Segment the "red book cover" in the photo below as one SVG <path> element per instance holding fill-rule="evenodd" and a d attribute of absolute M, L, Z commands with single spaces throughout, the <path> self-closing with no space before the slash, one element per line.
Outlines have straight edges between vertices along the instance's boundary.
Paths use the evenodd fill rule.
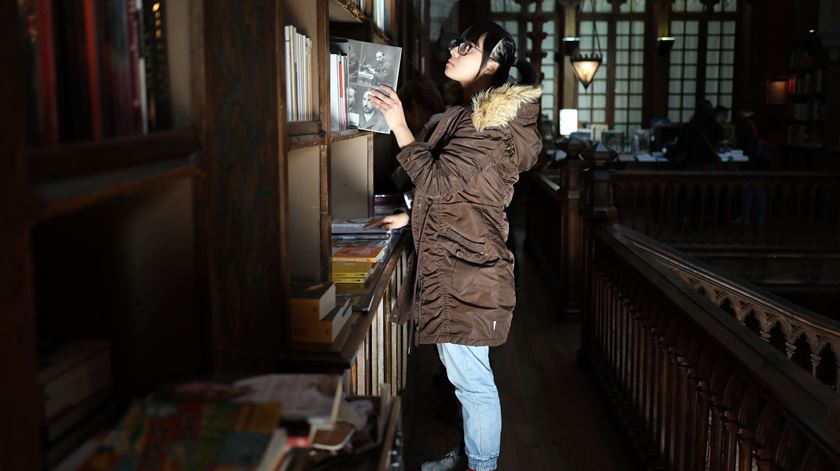
<path fill-rule="evenodd" d="M 58 105 L 56 86 L 55 58 L 53 28 L 53 14 L 50 0 L 38 0 L 37 10 L 39 46 L 39 57 L 40 79 L 42 106 L 42 140 L 44 144 L 54 144 L 59 142 Z"/>
<path fill-rule="evenodd" d="M 91 136 L 95 141 L 104 138 L 103 123 L 99 59 L 100 55 L 99 48 L 99 38 L 97 32 L 96 11 L 95 0 L 83 0 L 83 13 L 85 50 L 84 57 L 87 74 L 90 105 Z"/>

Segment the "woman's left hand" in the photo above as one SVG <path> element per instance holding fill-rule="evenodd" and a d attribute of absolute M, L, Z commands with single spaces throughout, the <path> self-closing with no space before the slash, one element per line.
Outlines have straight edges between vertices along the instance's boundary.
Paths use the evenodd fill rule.
<path fill-rule="evenodd" d="M 397 94 L 392 88 L 385 85 L 381 85 L 379 90 L 373 88 L 368 96 L 370 102 L 373 107 L 381 112 L 389 128 L 393 131 L 400 149 L 414 142 L 414 137 L 407 125 L 402 103 Z"/>
<path fill-rule="evenodd" d="M 391 88 L 385 85 L 380 85 L 379 89 L 371 89 L 369 100 L 372 106 L 381 112 L 390 129 L 396 130 L 402 127 L 407 127 L 403 106 L 396 92 Z"/>

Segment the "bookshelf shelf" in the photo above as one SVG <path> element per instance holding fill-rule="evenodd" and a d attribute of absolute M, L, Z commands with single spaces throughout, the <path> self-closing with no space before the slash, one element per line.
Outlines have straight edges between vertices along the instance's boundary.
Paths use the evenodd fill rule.
<path fill-rule="evenodd" d="M 339 336 L 333 344 L 288 343 L 280 357 L 281 361 L 287 365 L 295 364 L 295 368 L 311 369 L 316 368 L 322 368 L 339 370 L 350 368 L 356 354 L 368 335 L 369 331 L 377 316 L 381 316 L 390 311 L 390 305 L 388 310 L 381 309 L 383 303 L 390 302 L 385 298 L 387 289 L 396 271 L 406 268 L 399 265 L 403 262 L 403 256 L 412 235 L 408 232 L 403 232 L 399 237 L 390 253 L 388 258 L 371 277 L 369 287 L 370 304 L 371 309 L 366 312 L 355 311 L 352 318 L 347 321 L 349 325 Z M 339 284 L 337 292 L 342 292 Z"/>
<path fill-rule="evenodd" d="M 373 131 L 360 131 L 357 129 L 348 129 L 350 130 L 343 131 L 333 132 L 331 136 L 331 141 L 332 143 L 359 138 L 366 137 L 373 135 Z"/>
<path fill-rule="evenodd" d="M 288 134 L 289 136 L 312 135 L 322 133 L 321 121 L 291 121 L 287 123 Z"/>
<path fill-rule="evenodd" d="M 325 140 L 325 136 L 322 134 L 306 134 L 304 135 L 294 136 L 290 136 L 289 149 L 292 150 L 296 150 L 319 145 L 324 144 Z"/>
<path fill-rule="evenodd" d="M 179 130 L 139 136 L 120 138 L 97 142 L 90 142 L 34 149 L 27 153 L 27 159 L 30 182 L 36 184 L 63 179 L 95 174 L 145 164 L 149 164 L 196 153 L 199 149 L 199 141 L 196 132 L 192 130 Z"/>
<path fill-rule="evenodd" d="M 329 20 L 336 22 L 359 23 L 366 23 L 368 20 L 364 13 L 354 4 L 352 0 L 331 0 L 329 4 Z"/>
<path fill-rule="evenodd" d="M 374 35 L 383 43 L 388 45 L 392 45 L 394 44 L 391 38 L 378 27 L 374 25 L 372 27 Z"/>
<path fill-rule="evenodd" d="M 33 188 L 36 204 L 36 218 L 40 222 L 84 208 L 97 203 L 175 178 L 200 175 L 198 164 L 198 156 L 194 155 L 101 173 L 39 184 Z"/>

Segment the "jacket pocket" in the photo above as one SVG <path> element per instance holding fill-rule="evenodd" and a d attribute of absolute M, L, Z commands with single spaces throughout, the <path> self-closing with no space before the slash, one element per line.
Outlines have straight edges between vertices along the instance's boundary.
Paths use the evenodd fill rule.
<path fill-rule="evenodd" d="M 473 237 L 469 237 L 456 230 L 450 226 L 443 232 L 438 237 L 441 246 L 455 258 L 461 260 L 477 265 L 484 265 L 490 263 L 495 259 L 489 250 L 489 246 L 485 240 L 477 240 Z"/>

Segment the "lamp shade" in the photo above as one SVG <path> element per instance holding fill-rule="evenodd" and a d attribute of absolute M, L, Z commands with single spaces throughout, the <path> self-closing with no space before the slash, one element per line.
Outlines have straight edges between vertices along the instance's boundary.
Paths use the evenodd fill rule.
<path fill-rule="evenodd" d="M 596 53 L 589 56 L 585 55 L 576 55 L 569 60 L 578 79 L 586 90 L 588 87 L 594 78 L 595 74 L 602 63 L 602 56 Z"/>

